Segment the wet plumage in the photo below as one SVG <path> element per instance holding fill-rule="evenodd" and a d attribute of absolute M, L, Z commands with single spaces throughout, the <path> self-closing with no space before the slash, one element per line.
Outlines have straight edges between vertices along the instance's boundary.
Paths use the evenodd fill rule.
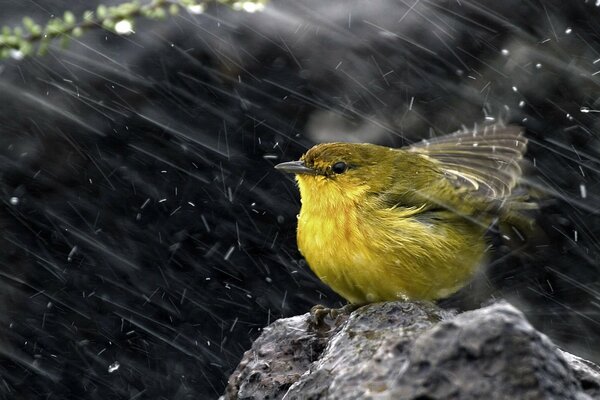
<path fill-rule="evenodd" d="M 277 165 L 278 169 L 296 174 L 302 202 L 298 223 L 297 239 L 299 248 L 311 268 L 319 278 L 351 303 L 358 304 L 399 299 L 436 299 L 448 296 L 469 282 L 479 265 L 484 262 L 488 245 L 485 232 L 497 218 L 501 224 L 528 225 L 527 219 L 521 215 L 520 210 L 531 206 L 511 194 L 521 175 L 520 161 L 526 149 L 526 142 L 520 127 L 490 127 L 481 131 L 461 132 L 398 149 L 368 144 L 328 143 L 314 146 L 298 161 Z"/>

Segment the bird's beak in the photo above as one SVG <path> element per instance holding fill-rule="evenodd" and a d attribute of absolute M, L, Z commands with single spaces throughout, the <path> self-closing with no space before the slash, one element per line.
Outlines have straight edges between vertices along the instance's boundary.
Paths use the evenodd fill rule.
<path fill-rule="evenodd" d="M 289 161 L 291 162 L 286 162 L 275 165 L 275 169 L 286 173 L 301 174 L 316 175 L 318 174 L 316 170 L 312 168 L 306 167 L 303 161 Z"/>

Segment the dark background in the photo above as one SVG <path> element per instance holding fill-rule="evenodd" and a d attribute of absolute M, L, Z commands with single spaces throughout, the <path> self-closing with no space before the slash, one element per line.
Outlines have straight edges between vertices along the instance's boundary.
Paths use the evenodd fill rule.
<path fill-rule="evenodd" d="M 503 245 L 494 250 L 494 261 L 480 280 L 444 304 L 465 309 L 502 296 L 512 301 L 539 328 L 572 353 L 600 361 L 599 210 L 599 73 L 600 69 L 599 10 L 593 1 L 326 1 L 272 1 L 262 13 L 250 14 L 212 6 L 202 15 L 183 14 L 163 21 L 137 21 L 134 34 L 123 38 L 105 31 L 94 31 L 43 57 L 0 62 L 0 394 L 11 399 L 217 398 L 241 356 L 264 326 L 276 318 L 304 313 L 316 302 L 340 306 L 342 300 L 315 279 L 295 248 L 295 224 L 300 201 L 292 179 L 273 171 L 274 163 L 296 159 L 315 142 L 349 140 L 400 146 L 425 137 L 502 120 L 524 125 L 531 140 L 529 179 L 555 197 L 545 200 L 538 220 L 546 235 L 523 252 Z M 91 2 L 0 0 L 0 25 L 15 25 L 27 14 L 40 23 L 69 9 L 79 14 Z"/>

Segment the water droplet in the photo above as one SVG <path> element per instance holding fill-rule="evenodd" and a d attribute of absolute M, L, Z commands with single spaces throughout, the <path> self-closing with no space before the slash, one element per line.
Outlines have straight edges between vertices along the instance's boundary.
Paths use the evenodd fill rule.
<path fill-rule="evenodd" d="M 195 4 L 187 7 L 188 11 L 192 14 L 196 14 L 196 15 L 204 13 L 205 9 L 205 8 L 203 4 Z"/>
<path fill-rule="evenodd" d="M 9 53 L 10 57 L 18 61 L 23 59 L 25 55 L 24 54 L 22 51 L 14 49 L 11 49 Z"/>
<path fill-rule="evenodd" d="M 569 27 L 565 30 L 565 34 L 570 34 L 572 32 L 572 28 L 570 27 Z"/>
<path fill-rule="evenodd" d="M 587 196 L 587 189 L 585 184 L 580 184 L 580 194 L 582 199 L 585 199 Z"/>
<path fill-rule="evenodd" d="M 235 247 L 234 246 L 230 246 L 230 247 L 224 256 L 223 258 L 226 262 L 229 259 L 234 251 Z"/>
<path fill-rule="evenodd" d="M 14 206 L 18 205 L 19 201 L 20 201 L 18 197 L 11 197 L 10 200 L 10 204 Z"/>
<path fill-rule="evenodd" d="M 109 365 L 108 370 L 109 373 L 112 373 L 116 371 L 120 368 L 120 363 L 117 361 L 115 361 L 115 362 Z"/>
<path fill-rule="evenodd" d="M 115 24 L 115 32 L 118 34 L 124 35 L 128 35 L 132 33 L 134 33 L 132 23 L 128 20 L 125 19 L 120 21 Z"/>
<path fill-rule="evenodd" d="M 68 253 L 67 261 L 70 262 L 72 261 L 73 257 L 77 251 L 78 249 L 77 245 L 76 247 L 75 245 L 71 250 L 69 254 Z"/>
<path fill-rule="evenodd" d="M 502 48 L 501 53 L 504 56 L 508 56 L 510 54 L 509 50 L 505 49 L 503 49 Z"/>
<path fill-rule="evenodd" d="M 249 13 L 253 13 L 258 11 L 262 11 L 264 8 L 264 4 L 263 4 L 259 2 L 247 1 L 243 1 L 245 2 L 237 2 L 233 4 L 233 8 L 236 10 L 243 10 Z"/>

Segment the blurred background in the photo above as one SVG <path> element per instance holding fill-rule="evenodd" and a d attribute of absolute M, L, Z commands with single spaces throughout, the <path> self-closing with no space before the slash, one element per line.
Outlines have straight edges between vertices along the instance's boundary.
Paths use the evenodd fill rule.
<path fill-rule="evenodd" d="M 600 140 L 600 58 L 599 1 L 386 0 L 358 1 L 273 0 L 260 12 L 248 13 L 213 4 L 158 21 L 136 19 L 134 33 L 122 36 L 98 29 L 72 39 L 65 50 L 54 44 L 46 56 L 0 60 L 0 393 L 3 398 L 117 399 L 142 398 L 196 399 L 219 397 L 228 377 L 261 329 L 277 318 L 304 313 L 316 302 L 338 307 L 343 301 L 315 278 L 296 249 L 295 226 L 300 203 L 294 180 L 273 170 L 275 163 L 296 159 L 316 142 L 355 141 L 400 146 L 431 136 L 502 121 L 525 126 L 530 140 L 528 179 L 548 194 L 537 220 L 545 235 L 526 249 L 497 245 L 491 262 L 478 281 L 442 304 L 465 310 L 504 297 L 522 309 L 533 324 L 569 352 L 600 362 Z M 0 0 L 0 26 L 17 26 L 25 15 L 40 23 L 71 9 L 77 16 L 96 5 L 84 0 Z"/>

